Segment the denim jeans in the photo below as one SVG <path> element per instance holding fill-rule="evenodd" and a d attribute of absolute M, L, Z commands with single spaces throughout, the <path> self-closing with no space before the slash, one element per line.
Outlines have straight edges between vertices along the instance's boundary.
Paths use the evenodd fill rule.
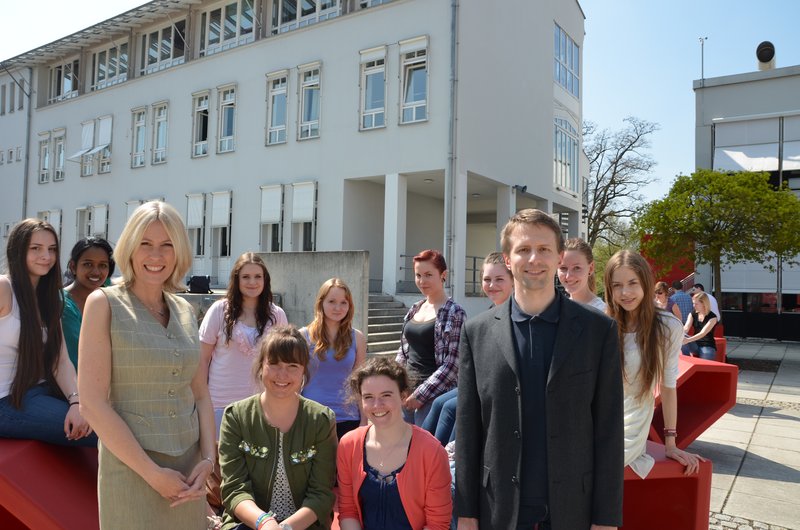
<path fill-rule="evenodd" d="M 689 355 L 708 360 L 716 360 L 716 348 L 708 346 L 700 346 L 695 342 L 691 342 L 682 346 L 681 350 L 684 355 Z"/>
<path fill-rule="evenodd" d="M 404 418 L 406 422 L 417 426 L 421 428 L 432 407 L 433 401 L 430 401 L 419 408 L 415 410 L 403 409 L 404 414 Z"/>
<path fill-rule="evenodd" d="M 64 421 L 69 407 L 67 402 L 51 394 L 47 384 L 39 384 L 32 387 L 24 394 L 21 408 L 17 409 L 12 406 L 10 395 L 0 399 L 0 437 L 22 439 L 31 439 L 64 446 L 86 446 L 95 447 L 97 443 L 97 438 L 95 434 L 76 440 L 68 440 L 64 431 Z"/>
<path fill-rule="evenodd" d="M 436 398 L 433 402 L 430 412 L 422 426 L 425 429 L 435 436 L 443 446 L 455 439 L 455 428 L 457 397 L 457 387 Z"/>

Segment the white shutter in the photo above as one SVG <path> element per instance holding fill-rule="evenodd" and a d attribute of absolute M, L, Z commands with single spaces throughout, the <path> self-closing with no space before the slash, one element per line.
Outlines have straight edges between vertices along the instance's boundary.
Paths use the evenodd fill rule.
<path fill-rule="evenodd" d="M 89 150 L 93 147 L 94 141 L 94 121 L 90 121 L 82 123 L 81 145 L 81 149 Z"/>
<path fill-rule="evenodd" d="M 281 218 L 282 194 L 282 185 L 271 185 L 269 186 L 261 186 L 261 215 L 260 219 L 261 223 L 279 223 Z"/>
<path fill-rule="evenodd" d="M 386 52 L 386 46 L 381 46 L 359 51 L 361 63 L 364 63 L 380 59 L 385 58 Z"/>
<path fill-rule="evenodd" d="M 778 118 L 763 119 L 743 121 L 720 122 L 715 124 L 715 147 L 740 146 L 775 143 L 778 142 Z"/>
<path fill-rule="evenodd" d="M 204 198 L 202 194 L 189 194 L 187 197 L 187 228 L 203 228 Z"/>
<path fill-rule="evenodd" d="M 126 220 L 130 218 L 135 210 L 143 203 L 139 200 L 131 200 L 126 202 Z"/>
<path fill-rule="evenodd" d="M 105 116 L 98 119 L 98 146 L 102 145 L 107 146 L 111 144 L 112 134 L 112 116 Z"/>
<path fill-rule="evenodd" d="M 399 42 L 399 48 L 400 54 L 410 53 L 419 50 L 428 48 L 428 36 L 423 36 L 414 38 L 405 40 Z"/>
<path fill-rule="evenodd" d="M 49 219 L 49 223 L 55 228 L 56 233 L 60 235 L 61 219 L 61 209 L 57 210 L 50 210 L 48 215 Z"/>
<path fill-rule="evenodd" d="M 784 142 L 796 141 L 800 141 L 800 116 L 791 116 L 784 118 Z"/>
<path fill-rule="evenodd" d="M 292 213 L 292 223 L 313 221 L 314 217 L 315 199 L 315 194 L 316 182 L 306 182 L 302 183 L 293 184 Z"/>
<path fill-rule="evenodd" d="M 225 227 L 230 225 L 230 215 L 231 193 L 229 190 L 224 192 L 212 192 L 212 201 L 211 224 L 212 227 Z"/>
<path fill-rule="evenodd" d="M 107 213 L 108 205 L 96 205 L 92 207 L 91 235 L 96 235 L 102 237 L 106 237 Z"/>

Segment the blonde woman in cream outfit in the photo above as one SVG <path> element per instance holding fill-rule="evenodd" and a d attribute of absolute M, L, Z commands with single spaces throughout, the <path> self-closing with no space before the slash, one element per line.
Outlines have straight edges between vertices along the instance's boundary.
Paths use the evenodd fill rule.
<path fill-rule="evenodd" d="M 101 529 L 175 529 L 198 530 L 206 528 L 204 484 L 214 465 L 215 439 L 214 420 L 206 379 L 198 376 L 199 348 L 197 323 L 191 306 L 173 293 L 188 270 L 191 256 L 185 228 L 176 209 L 162 202 L 152 201 L 137 208 L 122 232 L 114 254 L 123 279 L 118 285 L 93 292 L 87 299 L 79 344 L 79 387 L 82 411 L 100 438 L 99 449 L 98 501 Z"/>

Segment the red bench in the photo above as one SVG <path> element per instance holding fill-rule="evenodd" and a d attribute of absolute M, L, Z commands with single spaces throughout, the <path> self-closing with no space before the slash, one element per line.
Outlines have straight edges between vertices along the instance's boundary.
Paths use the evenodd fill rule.
<path fill-rule="evenodd" d="M 7 530 L 27 529 L 44 530 L 91 530 L 99 528 L 97 501 L 97 450 L 92 448 L 68 448 L 31 440 L 0 439 L 0 528 Z"/>
<path fill-rule="evenodd" d="M 735 405 L 738 373 L 738 366 L 681 355 L 679 359 L 679 375 L 677 385 L 678 415 L 677 428 L 678 434 L 675 444 L 683 450 L 716 421 Z M 656 395 L 654 416 L 651 423 L 649 439 L 664 444 L 663 434 L 664 422 L 660 396 L 657 391 Z"/>
<path fill-rule="evenodd" d="M 684 466 L 676 461 L 666 458 L 663 445 L 648 441 L 647 452 L 656 459 L 654 467 L 646 478 L 642 479 L 628 467 L 625 468 L 624 483 L 623 518 L 623 530 L 707 530 L 710 502 L 712 471 L 712 462 L 701 462 L 699 472 L 693 475 L 684 475 Z"/>

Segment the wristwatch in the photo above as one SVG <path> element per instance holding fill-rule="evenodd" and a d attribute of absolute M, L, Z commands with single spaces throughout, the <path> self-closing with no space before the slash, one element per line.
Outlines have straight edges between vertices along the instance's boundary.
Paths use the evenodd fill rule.
<path fill-rule="evenodd" d="M 279 526 L 280 530 L 293 530 L 291 524 L 284 522 L 282 523 L 280 523 Z"/>

